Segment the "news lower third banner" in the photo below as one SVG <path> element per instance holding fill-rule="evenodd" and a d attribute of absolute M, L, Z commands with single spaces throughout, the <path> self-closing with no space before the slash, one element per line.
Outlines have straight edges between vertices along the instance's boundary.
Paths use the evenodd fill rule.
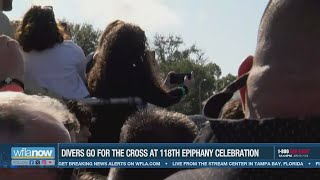
<path fill-rule="evenodd" d="M 121 168 L 320 168 L 320 144 L 238 144 L 223 144 L 219 143 L 199 144 L 194 143 L 184 144 L 133 144 L 116 143 L 108 144 L 78 144 L 0 144 L 0 167 L 3 168 L 108 168 L 112 167 Z"/>

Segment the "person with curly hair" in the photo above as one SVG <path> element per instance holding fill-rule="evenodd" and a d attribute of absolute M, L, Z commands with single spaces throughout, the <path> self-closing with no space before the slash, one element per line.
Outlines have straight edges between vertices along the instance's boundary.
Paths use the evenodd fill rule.
<path fill-rule="evenodd" d="M 164 109 L 158 108 L 150 108 L 136 113 L 128 118 L 121 130 L 120 137 L 120 143 L 185 143 L 192 143 L 197 135 L 198 133 L 198 128 L 196 124 L 190 119 L 186 116 L 182 114 L 175 112 L 171 112 Z M 108 177 L 109 180 L 118 180 L 141 179 L 163 180 L 165 178 L 176 172 L 182 169 L 174 168 L 161 168 L 163 169 L 155 168 L 111 168 Z"/>
<path fill-rule="evenodd" d="M 102 98 L 112 98 L 139 97 L 146 103 L 140 107 L 145 108 L 148 102 L 157 106 L 167 107 L 177 103 L 187 94 L 188 88 L 193 80 L 186 78 L 183 86 L 168 90 L 164 88 L 159 80 L 160 74 L 156 73 L 151 54 L 148 50 L 147 39 L 144 31 L 138 26 L 117 20 L 107 26 L 100 39 L 94 58 L 95 62 L 88 76 L 88 89 L 93 97 Z M 119 138 L 120 130 L 127 117 L 139 109 L 135 106 L 124 106 L 111 106 L 105 107 L 101 106 L 94 109 L 97 119 L 95 124 L 92 128 L 92 135 L 91 142 L 118 142 Z"/>
<path fill-rule="evenodd" d="M 241 100 L 239 99 L 234 99 L 236 100 L 231 100 L 226 103 L 222 109 L 219 116 L 220 119 L 240 119 L 244 118 L 244 115 L 242 107 Z"/>
<path fill-rule="evenodd" d="M 25 14 L 20 27 L 17 32 L 17 39 L 22 47 L 25 61 L 25 84 L 27 89 L 32 87 L 35 84 L 43 88 L 53 92 L 67 99 L 78 99 L 90 96 L 85 84 L 86 79 L 85 76 L 85 56 L 83 50 L 73 42 L 68 40 L 64 40 L 64 36 L 63 31 L 61 31 L 56 22 L 53 8 L 50 6 L 40 7 L 42 6 L 33 6 Z"/>

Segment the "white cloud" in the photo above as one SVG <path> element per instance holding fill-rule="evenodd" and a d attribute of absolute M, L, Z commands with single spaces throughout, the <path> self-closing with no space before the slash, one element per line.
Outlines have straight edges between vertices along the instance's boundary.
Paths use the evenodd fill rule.
<path fill-rule="evenodd" d="M 168 29 L 180 25 L 181 20 L 175 12 L 175 11 L 171 9 L 161 0 L 25 0 L 31 5 L 52 5 L 58 18 L 64 18 L 68 20 L 80 22 L 88 22 L 99 28 L 104 29 L 106 25 L 113 21 L 118 19 L 136 24 L 140 26 L 145 30 L 155 32 Z"/>
<path fill-rule="evenodd" d="M 53 0 L 31 0 L 31 4 L 34 5 L 41 5 L 42 6 L 53 5 Z"/>
<path fill-rule="evenodd" d="M 137 24 L 147 31 L 156 31 L 160 29 L 165 29 L 174 26 L 179 25 L 180 21 L 179 17 L 168 7 L 160 0 L 97 0 L 93 1 L 83 0 L 77 0 L 80 4 L 80 13 L 89 20 L 93 22 L 97 21 L 97 25 L 100 27 L 105 27 L 109 23 L 114 20 L 118 19 Z"/>

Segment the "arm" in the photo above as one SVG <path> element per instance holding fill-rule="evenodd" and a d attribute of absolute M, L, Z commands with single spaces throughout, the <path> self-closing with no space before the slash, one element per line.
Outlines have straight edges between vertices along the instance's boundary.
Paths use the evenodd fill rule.
<path fill-rule="evenodd" d="M 86 85 L 87 80 L 86 77 L 86 65 L 84 60 L 82 60 L 78 65 L 78 73 L 81 78 Z"/>
<path fill-rule="evenodd" d="M 187 86 L 183 85 L 184 86 L 177 87 L 170 90 L 167 92 L 172 96 L 180 96 L 181 98 L 185 96 L 188 92 L 189 91 Z"/>
<path fill-rule="evenodd" d="M 80 47 L 73 42 L 71 41 L 69 41 L 72 46 L 73 46 L 75 51 L 75 55 L 77 59 L 77 63 L 76 65 L 77 71 L 83 82 L 86 84 L 87 80 L 86 79 L 86 58 L 84 53 L 81 47 Z"/>
<path fill-rule="evenodd" d="M 86 74 L 85 76 L 86 72 L 86 58 L 82 50 L 82 53 L 81 53 L 79 58 L 80 60 L 77 68 L 79 76 L 80 76 L 84 83 L 86 83 L 87 79 L 86 81 Z"/>
<path fill-rule="evenodd" d="M 147 101 L 155 105 L 162 107 L 167 107 L 173 105 L 177 103 L 188 93 L 189 89 L 188 87 L 191 87 L 194 81 L 193 76 L 193 74 L 191 79 L 188 79 L 186 76 L 184 80 L 184 85 L 178 87 L 172 88 L 167 92 L 166 92 L 160 88 L 157 88 L 153 87 L 153 91 L 147 91 L 150 92 L 155 92 L 155 94 L 153 94 L 149 95 L 149 99 Z M 175 72 L 170 72 L 167 76 L 165 83 L 165 85 L 170 86 L 168 87 L 172 87 L 174 86 L 170 83 L 170 74 L 174 73 Z"/>
<path fill-rule="evenodd" d="M 150 92 L 154 92 L 154 94 L 148 93 L 147 98 L 146 96 L 146 101 L 158 106 L 163 107 L 168 107 L 178 103 L 188 92 L 188 88 L 186 86 L 182 86 L 182 87 L 173 88 L 167 92 L 161 89 L 156 88 L 152 91 L 148 91 Z"/>

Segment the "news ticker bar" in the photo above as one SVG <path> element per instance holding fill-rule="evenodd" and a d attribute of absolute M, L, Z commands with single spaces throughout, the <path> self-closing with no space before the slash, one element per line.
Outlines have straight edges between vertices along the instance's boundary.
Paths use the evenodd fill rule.
<path fill-rule="evenodd" d="M 201 144 L 192 143 L 186 144 L 132 144 L 116 143 L 104 144 L 75 144 L 4 144 L 0 145 L 0 167 L 5 168 L 107 168 L 113 167 L 124 168 L 316 168 L 320 167 L 320 144 L 268 144 L 228 144 L 215 143 Z"/>

